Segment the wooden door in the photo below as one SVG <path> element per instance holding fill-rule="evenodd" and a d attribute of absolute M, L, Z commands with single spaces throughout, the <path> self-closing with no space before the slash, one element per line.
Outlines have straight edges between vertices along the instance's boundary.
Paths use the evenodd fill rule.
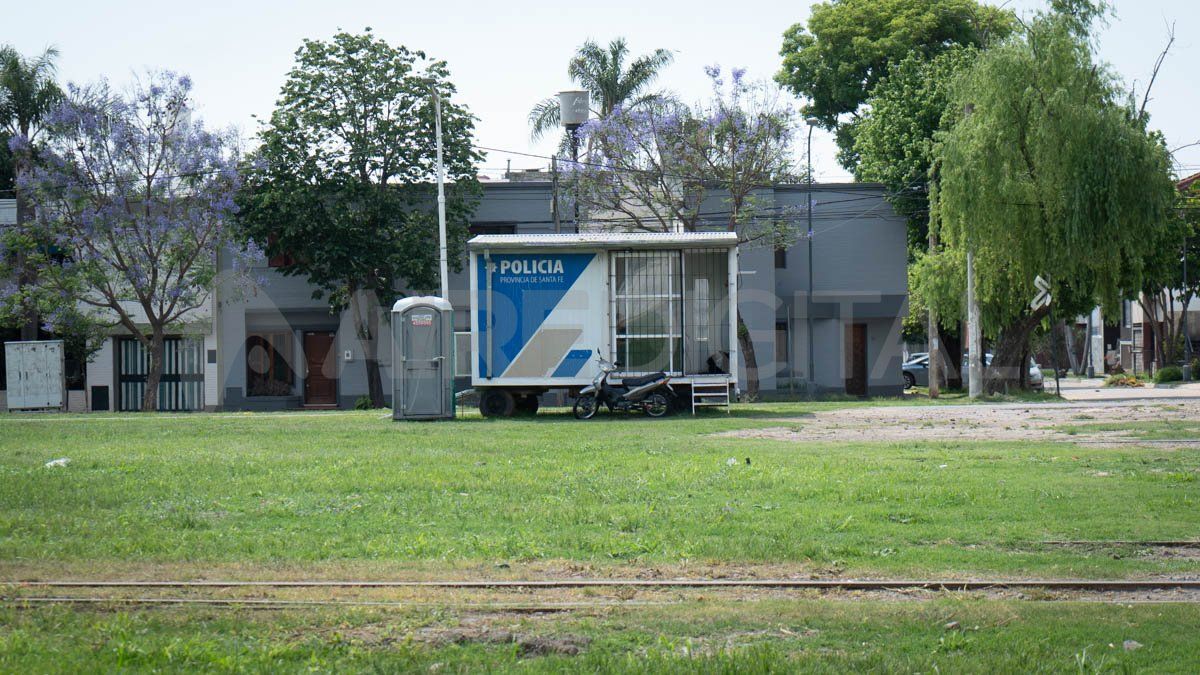
<path fill-rule="evenodd" d="M 847 334 L 846 376 L 845 385 L 847 394 L 862 396 L 867 396 L 867 324 L 855 323 L 847 326 Z"/>
<path fill-rule="evenodd" d="M 321 332 L 308 332 L 304 334 L 303 346 L 306 362 L 306 374 L 304 386 L 304 404 L 309 405 L 337 405 L 337 380 L 333 373 L 334 363 L 334 332 Z"/>

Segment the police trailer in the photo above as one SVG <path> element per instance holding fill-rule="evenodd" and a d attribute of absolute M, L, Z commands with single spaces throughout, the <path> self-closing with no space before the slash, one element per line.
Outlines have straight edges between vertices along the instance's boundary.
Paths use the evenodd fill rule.
<path fill-rule="evenodd" d="M 480 395 L 480 409 L 486 417 L 536 412 L 541 393 L 561 390 L 572 396 L 591 383 L 598 371 L 598 355 L 620 365 L 612 380 L 665 371 L 684 408 L 729 404 L 737 385 L 737 234 L 729 232 L 645 233 L 479 235 L 467 242 L 470 255 L 471 323 L 471 385 Z"/>

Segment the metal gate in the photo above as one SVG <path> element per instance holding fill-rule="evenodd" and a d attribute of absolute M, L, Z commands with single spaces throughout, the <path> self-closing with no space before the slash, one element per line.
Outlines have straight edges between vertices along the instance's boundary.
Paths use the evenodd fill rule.
<path fill-rule="evenodd" d="M 159 385 L 157 411 L 179 411 L 202 410 L 204 406 L 203 343 L 198 339 L 174 337 L 164 339 L 163 352 L 163 372 Z M 127 337 L 119 339 L 117 346 L 117 409 L 121 411 L 140 411 L 150 364 L 149 352 L 139 340 Z"/>

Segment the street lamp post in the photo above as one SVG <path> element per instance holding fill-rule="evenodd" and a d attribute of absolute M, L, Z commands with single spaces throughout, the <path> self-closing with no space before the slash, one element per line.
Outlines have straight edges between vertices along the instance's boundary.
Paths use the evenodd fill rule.
<path fill-rule="evenodd" d="M 440 292 L 443 299 L 449 300 L 448 273 L 447 233 L 444 184 L 445 180 L 445 171 L 443 159 L 443 147 L 440 92 L 437 87 L 437 81 L 431 78 L 426 81 L 430 88 L 435 108 L 436 163 L 437 167 L 437 201 L 439 234 L 439 258 Z"/>
<path fill-rule="evenodd" d="M 577 131 L 580 126 L 587 121 L 590 115 L 590 97 L 589 92 L 581 90 L 562 91 L 558 95 L 560 110 L 560 123 L 568 131 L 570 142 L 573 166 L 573 170 L 577 170 L 579 144 Z M 579 228 L 579 210 L 577 199 L 574 205 L 574 226 L 577 233 Z"/>
<path fill-rule="evenodd" d="M 808 126 L 807 145 L 807 247 L 808 263 L 807 267 L 808 281 L 806 300 L 807 348 L 807 374 L 806 392 L 809 398 L 813 398 L 815 386 L 815 375 L 813 305 L 812 299 L 814 287 L 813 254 L 813 180 L 811 150 L 813 128 L 820 122 L 816 118 L 810 117 L 805 120 Z"/>

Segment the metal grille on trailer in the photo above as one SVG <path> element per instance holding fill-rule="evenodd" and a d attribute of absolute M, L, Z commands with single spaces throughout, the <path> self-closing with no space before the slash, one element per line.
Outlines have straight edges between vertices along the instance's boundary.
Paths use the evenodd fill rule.
<path fill-rule="evenodd" d="M 622 364 L 622 372 L 629 375 L 659 372 L 691 378 L 691 408 L 707 405 L 729 405 L 730 334 L 727 286 L 729 252 L 725 249 L 614 251 L 610 257 L 610 314 L 613 318 L 610 359 Z M 713 376 L 707 383 L 704 376 Z"/>

